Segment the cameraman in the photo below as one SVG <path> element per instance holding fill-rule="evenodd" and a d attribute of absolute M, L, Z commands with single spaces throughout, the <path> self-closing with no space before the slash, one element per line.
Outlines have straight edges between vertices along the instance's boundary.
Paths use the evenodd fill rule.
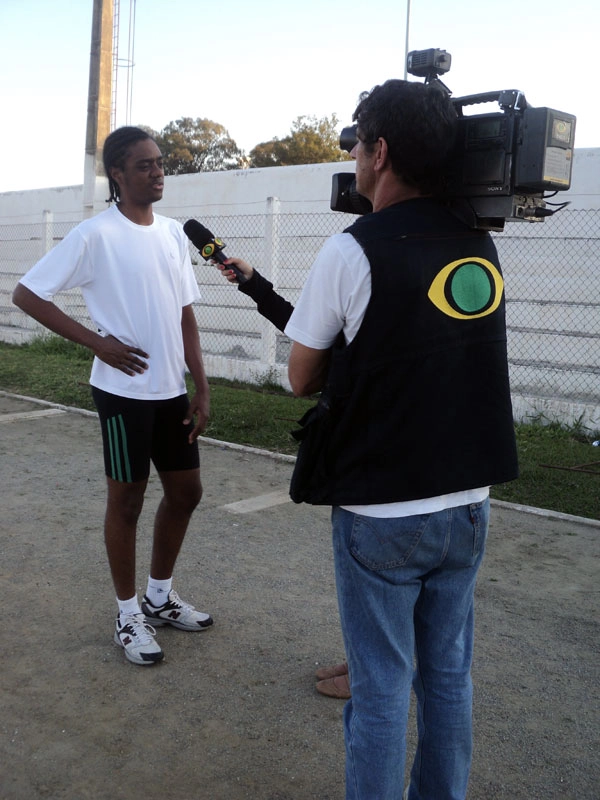
<path fill-rule="evenodd" d="M 457 800 L 466 796 L 472 751 L 471 682 L 474 589 L 488 530 L 490 485 L 514 479 L 518 473 L 507 364 L 503 282 L 495 248 L 489 234 L 471 229 L 436 199 L 454 140 L 457 116 L 445 92 L 420 83 L 391 80 L 362 96 L 354 115 L 358 139 L 351 154 L 356 160 L 357 190 L 372 202 L 374 212 L 359 218 L 344 233 L 332 236 L 319 253 L 285 332 L 293 341 L 288 374 L 296 396 L 323 391 L 315 413 L 306 420 L 291 491 L 293 500 L 332 506 L 333 540 L 338 599 L 352 695 L 345 707 L 346 800 Z M 418 745 L 407 790 L 404 794 L 406 729 L 411 682 L 417 698 Z M 229 259 L 244 271 L 250 268 L 238 259 Z"/>

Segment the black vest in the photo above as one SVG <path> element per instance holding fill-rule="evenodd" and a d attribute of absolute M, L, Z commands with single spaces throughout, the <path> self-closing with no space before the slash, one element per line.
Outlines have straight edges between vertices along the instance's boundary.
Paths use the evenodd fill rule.
<path fill-rule="evenodd" d="M 418 499 L 514 480 L 518 473 L 516 449 L 508 375 L 503 284 L 495 246 L 489 234 L 472 230 L 435 201 L 420 197 L 360 218 L 346 231 L 354 236 L 367 256 L 371 268 L 372 294 L 361 327 L 348 347 L 340 335 L 334 347 L 327 385 L 317 408 L 320 431 L 314 428 L 312 444 L 302 442 L 291 493 L 293 500 L 332 505 L 385 503 Z M 303 446 L 314 451 L 308 471 Z"/>

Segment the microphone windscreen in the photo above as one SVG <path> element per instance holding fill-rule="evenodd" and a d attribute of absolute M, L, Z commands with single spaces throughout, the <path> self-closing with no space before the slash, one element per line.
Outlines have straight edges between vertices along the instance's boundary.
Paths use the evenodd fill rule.
<path fill-rule="evenodd" d="M 214 241 L 214 236 L 207 228 L 195 219 L 189 219 L 183 226 L 184 231 L 193 244 L 200 250 L 208 243 Z"/>

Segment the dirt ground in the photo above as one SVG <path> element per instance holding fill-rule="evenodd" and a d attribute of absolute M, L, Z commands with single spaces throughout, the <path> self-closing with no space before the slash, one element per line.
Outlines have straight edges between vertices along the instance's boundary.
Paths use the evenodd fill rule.
<path fill-rule="evenodd" d="M 214 615 L 214 629 L 201 634 L 161 628 L 157 637 L 167 656 L 161 664 L 144 668 L 129 664 L 112 640 L 115 605 L 101 533 L 105 494 L 96 417 L 63 411 L 0 393 L 0 472 L 2 492 L 0 523 L 0 588 L 6 614 L 1 634 L 0 800 L 142 800 L 343 800 L 342 701 L 322 697 L 314 691 L 314 668 L 343 659 L 334 588 L 328 510 L 285 502 L 292 464 L 257 453 L 201 443 L 205 496 L 194 518 L 178 564 L 175 583 L 183 596 Z M 600 794 L 598 587 L 599 523 L 494 503 L 488 549 L 477 590 L 477 636 L 473 674 L 475 685 L 475 752 L 469 800 L 598 800 Z M 140 529 L 138 586 L 145 588 L 153 512 L 160 492 L 152 477 Z"/>

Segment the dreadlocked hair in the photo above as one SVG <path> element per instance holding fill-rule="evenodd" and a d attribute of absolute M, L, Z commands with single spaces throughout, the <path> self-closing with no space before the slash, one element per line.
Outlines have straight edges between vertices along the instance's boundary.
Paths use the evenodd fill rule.
<path fill-rule="evenodd" d="M 153 138 L 148 133 L 140 128 L 132 126 L 124 126 L 115 130 L 106 138 L 103 148 L 103 163 L 105 173 L 108 179 L 110 195 L 106 203 L 118 202 L 120 195 L 120 189 L 117 182 L 112 178 L 110 172 L 111 168 L 116 167 L 123 170 L 130 147 L 137 142 Z"/>

